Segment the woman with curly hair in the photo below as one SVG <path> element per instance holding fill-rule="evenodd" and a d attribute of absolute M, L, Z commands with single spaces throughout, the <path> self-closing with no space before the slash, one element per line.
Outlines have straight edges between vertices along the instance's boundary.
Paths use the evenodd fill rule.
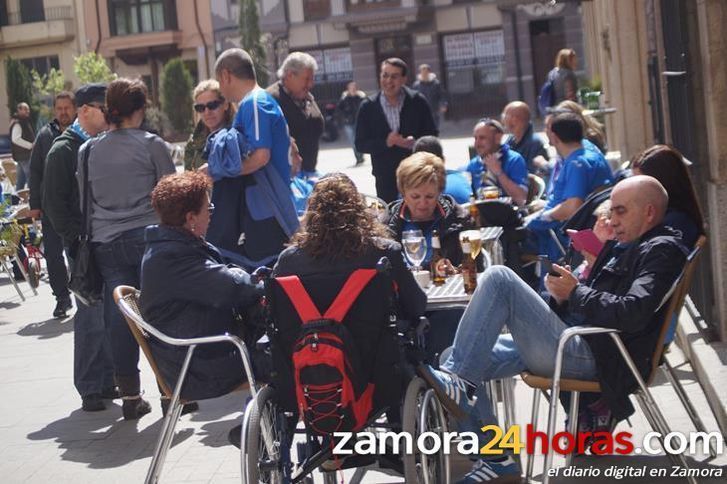
<path fill-rule="evenodd" d="M 281 253 L 274 270 L 274 276 L 297 275 L 303 277 L 307 275 L 345 274 L 359 268 L 374 267 L 381 257 L 387 256 L 392 265 L 392 277 L 397 283 L 401 317 L 414 320 L 423 314 L 426 306 L 426 297 L 405 265 L 400 244 L 389 238 L 388 230 L 368 211 L 363 199 L 350 179 L 344 174 L 337 173 L 321 178 L 312 191 L 299 231 L 291 238 L 291 245 Z"/>
<path fill-rule="evenodd" d="M 141 398 L 138 363 L 139 347 L 114 302 L 111 292 L 119 285 L 139 287 L 141 262 L 145 247 L 144 230 L 147 225 L 157 223 L 158 219 L 151 205 L 151 192 L 163 176 L 176 171 L 166 144 L 162 139 L 141 129 L 147 103 L 147 88 L 141 80 L 121 78 L 111 82 L 107 87 L 105 118 L 111 129 L 104 134 L 85 143 L 80 150 L 78 168 L 79 194 L 84 195 L 84 157 L 87 157 L 90 231 L 94 256 L 105 284 L 104 303 L 104 320 L 109 334 L 116 381 L 123 400 L 122 412 L 125 420 L 137 419 L 151 410 L 149 404 Z"/>
<path fill-rule="evenodd" d="M 225 334 L 241 334 L 243 330 L 239 316 L 255 310 L 262 294 L 262 288 L 251 283 L 250 276 L 242 269 L 226 265 L 218 250 L 206 241 L 205 236 L 213 207 L 210 202 L 211 181 L 206 175 L 196 172 L 184 172 L 163 177 L 152 192 L 151 201 L 161 223 L 147 227 L 145 233 L 147 244 L 141 268 L 141 312 L 145 320 L 169 336 L 180 338 L 192 338 Z M 227 393 L 245 381 L 239 354 L 233 346 L 226 344 L 198 347 L 192 360 L 181 396 L 185 400 L 195 400 L 214 397 Z M 164 378 L 174 387 L 186 353 L 186 348 L 171 347 L 152 339 L 150 345 Z"/>

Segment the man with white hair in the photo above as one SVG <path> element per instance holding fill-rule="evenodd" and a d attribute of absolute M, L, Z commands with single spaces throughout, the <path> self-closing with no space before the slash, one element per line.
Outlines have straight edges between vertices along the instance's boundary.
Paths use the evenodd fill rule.
<path fill-rule="evenodd" d="M 313 96 L 310 92 L 314 84 L 314 76 L 318 67 L 316 61 L 311 55 L 301 52 L 293 52 L 287 56 L 277 73 L 279 80 L 266 89 L 278 102 L 286 119 L 291 137 L 296 141 L 302 160 L 302 167 L 301 176 L 306 177 L 315 176 L 319 146 L 319 141 L 324 129 L 324 118 Z"/>
<path fill-rule="evenodd" d="M 610 222 L 617 240 L 608 242 L 597 258 L 587 280 L 581 283 L 567 267 L 552 265 L 557 275 L 546 275 L 545 285 L 551 296 L 549 304 L 507 267 L 493 266 L 487 270 L 459 323 L 451 354 L 438 371 L 424 366 L 420 375 L 432 385 L 444 406 L 469 430 L 477 432 L 485 425 L 497 423 L 487 398 L 481 396 L 474 401 L 473 396 L 483 391 L 482 382 L 516 375 L 525 370 L 540 376 L 553 377 L 556 351 L 560 336 L 568 327 L 585 324 L 617 329 L 628 352 L 642 375 L 648 373 L 668 304 L 660 305 L 685 265 L 687 252 L 677 232 L 662 224 L 668 202 L 667 190 L 654 178 L 642 175 L 623 180 L 612 190 Z M 599 399 L 586 406 L 579 417 L 579 432 L 611 431 L 615 423 L 634 412 L 628 396 L 636 387 L 636 382 L 608 335 L 572 338 L 565 347 L 562 378 L 599 380 L 602 391 Z M 504 477 L 519 477 L 520 469 L 511 454 L 480 459 L 462 482 L 486 482 Z M 506 325 L 510 333 L 501 333 Z"/>

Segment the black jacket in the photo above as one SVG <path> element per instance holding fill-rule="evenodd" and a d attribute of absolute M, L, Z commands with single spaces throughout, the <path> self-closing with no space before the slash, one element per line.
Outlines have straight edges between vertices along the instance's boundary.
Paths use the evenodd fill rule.
<path fill-rule="evenodd" d="M 56 119 L 43 126 L 39 132 L 35 140 L 30 159 L 30 171 L 31 175 L 29 184 L 30 192 L 29 204 L 31 209 L 42 209 L 42 204 L 43 190 L 42 186 L 46 158 L 50 150 L 55 139 L 62 134 L 61 128 Z"/>
<path fill-rule="evenodd" d="M 340 115 L 343 124 L 348 125 L 355 125 L 358 110 L 362 102 L 366 97 L 362 91 L 357 91 L 355 95 L 351 95 L 345 90 L 337 104 L 337 109 Z"/>
<path fill-rule="evenodd" d="M 579 284 L 565 303 L 555 310 L 567 321 L 582 321 L 586 324 L 618 329 L 623 342 L 642 376 L 646 379 L 651 368 L 652 360 L 668 303 L 657 309 L 685 265 L 687 252 L 675 231 L 661 224 L 647 232 L 637 241 L 621 249 L 612 241 L 601 251 L 585 284 Z M 627 396 L 638 386 L 609 335 L 599 335 L 586 338 L 594 355 L 603 395 L 615 417 L 620 420 L 629 416 L 634 410 Z"/>
<path fill-rule="evenodd" d="M 456 266 L 461 264 L 463 255 L 459 239 L 459 233 L 464 230 L 470 230 L 474 224 L 468 212 L 461 206 L 449 195 L 444 194 L 439 196 L 439 207 L 436 209 L 441 211 L 441 216 L 430 222 L 415 222 L 425 234 L 429 234 L 436 229 L 439 233 L 442 255 Z M 388 225 L 393 233 L 396 240 L 401 240 L 404 223 L 408 221 L 409 213 L 404 204 L 404 200 L 400 199 L 392 203 L 389 207 L 389 217 Z"/>
<path fill-rule="evenodd" d="M 80 198 L 78 190 L 78 183 L 75 176 L 77 169 L 79 150 L 84 141 L 81 137 L 69 128 L 64 131 L 54 142 L 46 158 L 44 177 L 42 203 L 43 210 L 57 233 L 61 236 L 66 247 L 72 247 L 80 232 L 82 215 L 80 208 Z"/>
<path fill-rule="evenodd" d="M 348 273 L 358 268 L 373 268 L 382 256 L 388 257 L 392 266 L 392 277 L 398 288 L 398 294 L 400 313 L 401 318 L 413 320 L 424 314 L 426 307 L 426 296 L 416 282 L 411 272 L 407 269 L 399 243 L 392 240 L 378 239 L 380 249 L 371 249 L 365 254 L 352 260 L 331 261 L 329 260 L 323 261 L 312 258 L 303 250 L 295 246 L 289 247 L 281 253 L 273 272 L 274 276 L 297 275 L 301 277 L 316 275 L 335 275 Z"/>
<path fill-rule="evenodd" d="M 26 119 L 12 118 L 9 129 L 11 137 L 13 128 L 16 124 L 20 126 L 22 131 L 21 139 L 33 144 L 36 135 L 30 119 Z M 19 146 L 11 142 L 11 153 L 14 160 L 19 162 L 29 160 L 31 155 L 31 150 Z"/>
<path fill-rule="evenodd" d="M 221 256 L 215 247 L 181 230 L 161 225 L 148 226 L 145 233 L 147 245 L 141 268 L 141 313 L 145 320 L 170 337 L 187 338 L 241 333 L 241 323 L 235 316 L 246 312 L 258 302 L 262 294 L 262 288 L 252 285 L 248 274 L 238 268 L 233 269 L 225 265 Z M 199 346 L 195 352 L 182 393 L 183 397 L 189 399 L 201 399 L 221 395 L 228 392 L 245 380 L 241 360 L 234 346 L 227 344 Z M 152 339 L 150 346 L 162 373 L 169 384 L 175 385 L 187 348 L 172 347 Z"/>
<path fill-rule="evenodd" d="M 303 170 L 313 171 L 316 165 L 320 139 L 324 129 L 324 118 L 314 98 L 309 94 L 304 109 L 301 109 L 285 91 L 280 81 L 268 87 L 266 91 L 274 97 L 279 103 L 288 125 L 290 136 L 295 139 L 302 159 Z"/>
<path fill-rule="evenodd" d="M 355 144 L 357 151 L 371 154 L 374 176 L 380 176 L 395 175 L 396 169 L 401 161 L 412 153 L 408 150 L 398 147 L 387 147 L 386 139 L 391 130 L 380 103 L 381 92 L 365 99 L 359 108 L 356 125 Z M 426 135 L 438 136 L 438 131 L 436 127 L 427 101 L 422 94 L 403 86 L 404 100 L 400 115 L 400 124 L 399 133 L 404 137 L 412 136 L 416 139 Z"/>

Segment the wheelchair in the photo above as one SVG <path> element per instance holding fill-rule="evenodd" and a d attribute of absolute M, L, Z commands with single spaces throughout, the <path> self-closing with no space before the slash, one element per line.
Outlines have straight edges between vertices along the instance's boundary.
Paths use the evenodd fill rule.
<path fill-rule="evenodd" d="M 324 483 L 337 483 L 337 473 L 345 469 L 355 469 L 354 481 L 362 476 L 367 466 L 378 465 L 379 470 L 404 476 L 406 483 L 447 484 L 450 480 L 449 456 L 442 452 L 432 455 L 424 455 L 415 449 L 412 455 L 391 446 L 378 447 L 376 455 L 335 455 L 333 449 L 340 442 L 331 431 L 339 429 L 354 432 L 348 450 L 357 440 L 356 432 L 409 432 L 415 445 L 419 434 L 433 432 L 442 436 L 449 428 L 445 412 L 434 393 L 416 373 L 416 367 L 422 362 L 424 334 L 428 321 L 423 317 L 415 324 L 397 319 L 395 292 L 388 260 L 384 257 L 372 268 L 352 272 L 369 271 L 370 280 L 352 291 L 350 284 L 352 274 L 273 277 L 265 277 L 266 333 L 258 340 L 258 347 L 269 355 L 272 369 L 267 384 L 254 393 L 244 412 L 241 438 L 243 483 L 312 483 L 314 470 L 322 471 Z M 303 373 L 296 373 L 294 354 L 308 335 L 299 338 L 302 324 L 323 325 L 331 322 L 331 318 L 339 318 L 358 350 L 358 367 L 365 383 L 362 395 L 372 389 L 370 408 L 352 420 L 334 415 L 341 407 L 340 390 L 318 397 L 327 405 L 305 406 L 298 397 L 305 391 L 305 402 L 314 387 L 300 384 Z M 328 308 L 323 317 L 311 319 L 301 316 L 300 308 L 310 303 L 317 308 Z M 342 299 L 347 299 L 348 308 L 333 317 L 331 312 L 340 309 Z M 298 292 L 290 290 L 289 278 L 298 279 Z M 321 342 L 332 334 L 321 329 Z"/>

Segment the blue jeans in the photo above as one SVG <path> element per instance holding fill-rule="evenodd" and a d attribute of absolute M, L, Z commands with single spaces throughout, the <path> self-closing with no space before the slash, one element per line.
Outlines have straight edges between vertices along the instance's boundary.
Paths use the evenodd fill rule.
<path fill-rule="evenodd" d="M 24 189 L 28 183 L 30 176 L 30 159 L 27 160 L 17 161 L 16 176 L 16 191 Z"/>
<path fill-rule="evenodd" d="M 116 306 L 112 295 L 115 288 L 120 285 L 132 286 L 136 288 L 140 288 L 140 279 L 141 261 L 145 250 L 144 233 L 145 228 L 141 227 L 123 233 L 111 242 L 94 244 L 94 255 L 105 284 L 104 295 L 104 316 L 108 325 L 114 365 L 117 377 L 136 377 L 138 373 L 139 348 L 122 314 Z"/>
<path fill-rule="evenodd" d="M 356 150 L 355 145 L 355 125 L 343 124 L 343 128 L 349 141 L 353 147 L 355 158 L 357 163 L 361 163 L 363 160 L 363 154 Z"/>
<path fill-rule="evenodd" d="M 516 375 L 525 370 L 541 376 L 552 376 L 554 372 L 556 350 L 560 336 L 569 325 L 559 318 L 541 297 L 510 269 L 504 266 L 491 266 L 485 273 L 462 317 L 455 337 L 452 353 L 442 368 L 476 384 L 487 381 Z M 565 348 L 562 377 L 577 379 L 596 379 L 596 367 L 594 358 L 585 340 L 577 336 L 569 340 Z M 481 384 L 478 389 L 477 412 L 482 425 L 497 423 Z M 500 334 L 505 326 L 509 329 L 510 334 Z"/>
<path fill-rule="evenodd" d="M 99 393 L 103 390 L 114 386 L 114 369 L 111 356 L 111 350 L 105 322 L 103 301 L 90 306 L 87 306 L 75 297 L 77 311 L 74 316 L 74 386 L 82 397 Z M 69 255 L 68 259 L 71 266 L 73 262 Z"/>

